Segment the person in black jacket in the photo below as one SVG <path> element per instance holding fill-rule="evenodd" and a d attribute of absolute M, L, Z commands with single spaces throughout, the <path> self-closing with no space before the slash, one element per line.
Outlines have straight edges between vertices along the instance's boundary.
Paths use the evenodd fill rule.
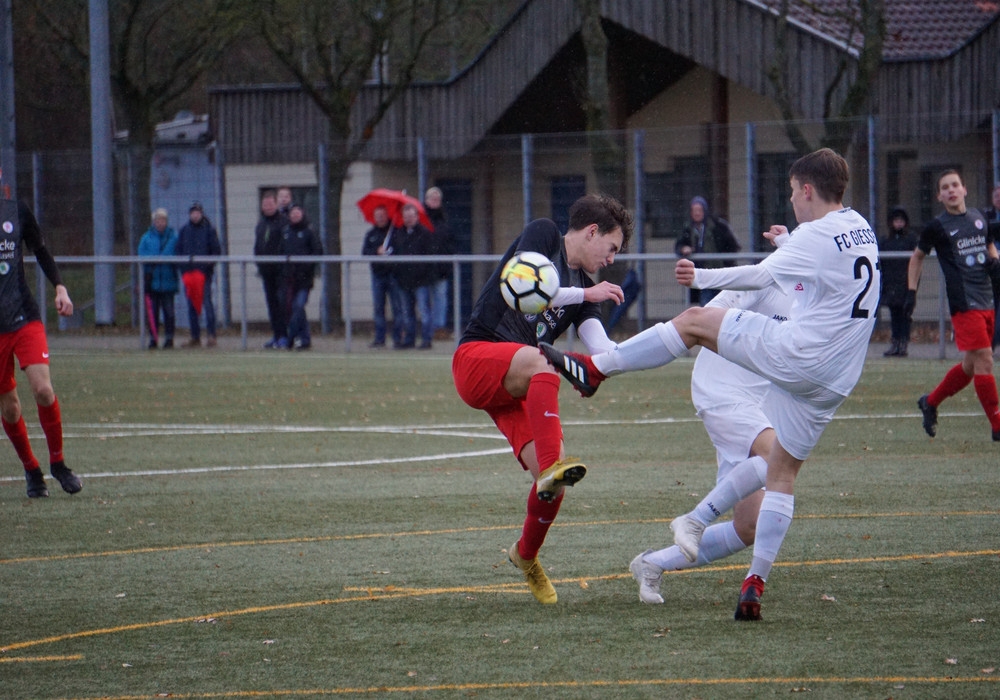
<path fill-rule="evenodd" d="M 681 257 L 699 254 L 735 253 L 741 249 L 730 226 L 726 220 L 710 214 L 707 201 L 704 197 L 696 196 L 690 201 L 690 220 L 677 240 L 675 247 L 676 254 Z M 698 290 L 690 289 L 690 299 L 692 304 L 705 305 L 719 293 L 719 289 L 706 289 Z M 713 268 L 728 267 L 734 264 L 734 260 L 713 259 L 696 261 L 696 268 Z"/>
<path fill-rule="evenodd" d="M 221 256 L 221 244 L 216 230 L 204 213 L 201 202 L 195 201 L 189 211 L 189 222 L 182 227 L 178 235 L 175 253 L 180 256 Z M 204 275 L 204 284 L 202 290 L 202 307 L 204 311 L 208 347 L 216 347 L 216 320 L 211 290 L 215 262 L 193 263 L 181 265 L 182 277 L 184 272 L 199 271 Z M 194 300 L 189 296 L 188 301 L 189 323 L 191 336 L 185 347 L 200 347 L 200 312 Z"/>
<path fill-rule="evenodd" d="M 371 284 L 373 303 L 374 338 L 369 347 L 380 348 L 385 346 L 387 330 L 386 309 L 387 300 L 392 306 L 394 346 L 401 342 L 400 316 L 396 307 L 398 296 L 394 291 L 395 283 L 392 274 L 392 264 L 371 262 L 370 266 L 371 270 Z M 392 253 L 391 235 L 392 227 L 386 206 L 379 206 L 373 210 L 374 226 L 366 232 L 362 248 L 362 256 L 386 256 Z"/>
<path fill-rule="evenodd" d="M 393 276 L 396 282 L 397 307 L 401 315 L 403 334 L 397 349 L 413 348 L 416 344 L 416 307 L 419 288 L 428 286 L 433 279 L 435 265 L 428 263 L 402 263 L 393 265 Z M 392 230 L 393 256 L 429 255 L 429 236 L 433 235 L 419 222 L 419 212 L 414 204 L 406 204 L 402 210 L 403 225 Z M 428 349 L 432 347 L 433 324 L 429 311 L 429 303 L 421 305 L 421 335 L 420 349 Z M 429 302 L 429 298 L 425 294 L 424 299 Z"/>
<path fill-rule="evenodd" d="M 292 262 L 285 266 L 287 296 L 289 300 L 289 324 L 287 336 L 290 343 L 288 349 L 306 350 L 311 347 L 311 337 L 305 308 L 312 288 L 317 266 L 314 262 Z M 293 204 L 289 211 L 289 222 L 283 231 L 282 254 L 290 256 L 322 256 L 323 246 L 317 234 L 312 230 L 301 206 Z"/>
<path fill-rule="evenodd" d="M 994 185 L 991 197 L 992 206 L 983 210 L 989 229 L 994 232 L 993 236 L 995 240 L 1000 239 L 1000 181 Z M 993 278 L 994 305 L 995 317 L 1000 319 L 1000 277 Z M 994 353 L 998 352 L 996 347 L 1000 346 L 1000 327 L 995 327 L 992 345 Z"/>
<path fill-rule="evenodd" d="M 263 346 L 268 349 L 288 349 L 286 302 L 282 289 L 283 263 L 271 262 L 262 262 L 257 265 L 259 274 L 262 280 L 265 298 L 273 338 Z M 281 255 L 282 232 L 288 221 L 279 213 L 276 195 L 273 190 L 267 190 L 262 195 L 260 205 L 261 215 L 255 230 L 254 256 Z"/>
<path fill-rule="evenodd" d="M 911 317 L 905 311 L 904 307 L 906 299 L 909 258 L 899 258 L 885 257 L 882 261 L 882 280 L 881 303 L 889 309 L 891 329 L 891 343 L 889 349 L 882 354 L 887 357 L 907 357 L 911 326 Z M 897 206 L 888 213 L 889 233 L 879 244 L 880 252 L 906 252 L 912 254 L 917 244 L 917 235 L 910 230 L 907 212 L 901 207 Z"/>

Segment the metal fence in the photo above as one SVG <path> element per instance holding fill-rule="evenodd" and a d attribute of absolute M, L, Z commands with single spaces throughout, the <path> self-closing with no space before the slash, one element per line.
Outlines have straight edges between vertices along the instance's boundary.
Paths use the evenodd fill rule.
<path fill-rule="evenodd" d="M 225 270 L 231 289 L 224 292 L 219 285 L 212 285 L 219 327 L 239 329 L 241 350 L 247 350 L 252 327 L 260 321 L 250 316 L 248 300 L 251 290 L 257 286 L 255 268 L 259 262 L 320 262 L 340 266 L 345 294 L 343 301 L 345 312 L 342 331 L 345 351 L 352 352 L 359 336 L 368 337 L 369 313 L 354 315 L 350 311 L 361 307 L 370 312 L 371 297 L 354 298 L 351 291 L 359 279 L 368 284 L 371 257 L 356 255 L 326 257 L 278 257 L 224 256 L 210 257 L 60 256 L 55 259 L 62 270 L 86 271 L 99 264 L 110 264 L 117 273 L 120 305 L 128 308 L 122 325 L 130 324 L 135 331 L 137 348 L 145 348 L 149 336 L 139 284 L 142 264 L 169 263 L 214 262 L 219 270 Z M 659 322 L 670 320 L 689 305 L 688 290 L 676 283 L 672 272 L 678 256 L 671 253 L 656 254 L 622 254 L 617 259 L 640 270 L 641 291 L 617 332 L 631 334 Z M 937 341 L 940 358 L 945 356 L 950 326 L 943 279 L 937 264 L 925 264 L 914 322 L 930 329 Z M 379 259 L 379 263 L 394 264 L 444 262 L 452 264 L 453 279 L 459 279 L 471 268 L 480 268 L 488 274 L 499 262 L 498 255 L 456 255 L 452 256 L 402 256 Z M 73 319 L 56 318 L 50 312 L 46 324 L 57 323 L 61 331 L 93 325 L 92 304 L 78 302 Z M 29 270 L 41 307 L 48 307 L 49 285 L 35 265 Z M 750 264 L 767 256 L 763 253 L 692 256 L 692 259 L 736 258 L 739 263 Z M 459 309 L 474 302 L 474 298 L 464 298 L 461 286 L 452 284 L 450 290 L 452 307 Z M 451 328 L 456 342 L 460 337 L 466 320 L 459 314 L 452 314 Z M 179 329 L 186 327 L 183 292 L 179 292 L 176 306 Z M 885 253 L 884 258 L 908 258 L 905 253 Z M 322 304 L 322 290 L 314 301 Z"/>

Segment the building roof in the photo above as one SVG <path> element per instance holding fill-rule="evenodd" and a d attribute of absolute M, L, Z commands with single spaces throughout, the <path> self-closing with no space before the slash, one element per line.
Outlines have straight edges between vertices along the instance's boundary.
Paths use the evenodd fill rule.
<path fill-rule="evenodd" d="M 966 45 L 1000 16 L 1000 0 L 885 0 L 886 16 L 886 35 L 883 51 L 883 60 L 888 61 L 928 60 L 948 57 Z M 790 0 L 788 13 L 790 20 L 843 45 L 856 48 L 861 39 L 852 19 L 858 16 L 858 0 Z M 777 13 L 781 5 L 781 0 L 752 0 Z"/>

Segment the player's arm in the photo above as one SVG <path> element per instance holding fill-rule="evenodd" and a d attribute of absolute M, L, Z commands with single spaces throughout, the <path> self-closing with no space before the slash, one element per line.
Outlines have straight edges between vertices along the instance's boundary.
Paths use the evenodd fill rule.
<path fill-rule="evenodd" d="M 30 209 L 23 204 L 19 204 L 18 212 L 21 229 L 22 240 L 26 248 L 34 254 L 39 265 L 48 280 L 53 284 L 56 293 L 55 300 L 55 308 L 60 315 L 67 316 L 72 315 L 73 305 L 66 288 L 63 284 L 59 270 L 53 257 L 46 247 L 37 221 Z"/>
<path fill-rule="evenodd" d="M 775 284 L 775 279 L 765 265 L 758 264 L 738 266 L 726 268 L 695 268 L 691 261 L 679 260 L 675 272 L 676 278 L 680 284 L 697 289 L 720 289 L 743 290 L 762 289 Z M 682 263 L 688 263 L 689 267 L 686 265 L 682 267 Z"/>

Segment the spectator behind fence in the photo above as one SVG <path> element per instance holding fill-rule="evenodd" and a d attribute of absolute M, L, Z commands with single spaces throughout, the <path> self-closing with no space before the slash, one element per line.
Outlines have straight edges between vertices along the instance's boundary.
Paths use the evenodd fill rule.
<path fill-rule="evenodd" d="M 395 282 L 392 272 L 392 264 L 371 262 L 370 266 L 371 270 L 371 286 L 373 301 L 374 338 L 369 347 L 376 348 L 384 347 L 386 342 L 387 322 L 385 315 L 387 299 L 392 306 L 393 326 L 393 342 L 397 347 L 401 342 L 402 337 L 401 314 L 397 311 L 398 294 L 395 290 Z M 386 207 L 378 206 L 373 213 L 374 225 L 365 235 L 362 248 L 362 255 L 371 256 L 387 256 L 392 254 L 392 228 Z"/>
<path fill-rule="evenodd" d="M 268 349 L 288 349 L 286 305 L 282 285 L 283 263 L 269 262 L 259 262 L 257 266 L 262 282 L 267 310 L 273 337 L 263 346 Z M 276 195 L 273 190 L 268 190 L 263 193 L 260 202 L 261 216 L 256 226 L 254 247 L 253 251 L 255 256 L 281 255 L 282 232 L 288 220 L 279 212 Z"/>
<path fill-rule="evenodd" d="M 690 218 L 675 245 L 675 251 L 678 256 L 685 257 L 697 254 L 735 253 L 741 249 L 727 220 L 710 215 L 707 201 L 704 197 L 696 196 L 690 201 Z M 721 290 L 716 289 L 691 289 L 689 298 L 692 304 L 705 305 Z M 719 268 L 735 264 L 733 260 L 718 259 L 696 261 L 696 268 Z"/>
<path fill-rule="evenodd" d="M 882 354 L 887 357 L 897 356 L 907 357 L 911 328 L 911 316 L 905 312 L 909 258 L 881 258 L 882 268 L 881 304 L 889 308 L 891 329 L 891 343 L 889 349 Z M 885 238 L 880 241 L 880 252 L 906 252 L 911 254 L 916 247 L 918 237 L 909 229 L 909 218 L 904 208 L 897 206 L 888 213 L 889 230 Z"/>
<path fill-rule="evenodd" d="M 452 255 L 456 252 L 454 242 L 443 205 L 443 194 L 439 187 L 431 187 L 425 192 L 424 206 L 429 219 L 433 226 L 429 239 L 429 254 L 443 256 Z M 448 262 L 435 263 L 430 292 L 431 302 L 431 314 L 435 339 L 446 340 L 452 338 L 448 325 L 449 285 L 452 275 L 452 264 Z"/>
<path fill-rule="evenodd" d="M 280 186 L 276 192 L 276 201 L 279 214 L 281 214 L 287 221 L 293 202 L 293 194 L 291 188 L 287 186 Z"/>
<path fill-rule="evenodd" d="M 313 285 L 317 267 L 317 263 L 305 262 L 293 262 L 286 266 L 286 287 L 290 308 L 288 333 L 289 349 L 306 350 L 311 347 L 311 337 L 305 308 Z M 321 256 L 323 252 L 322 244 L 317 234 L 312 230 L 301 206 L 293 204 L 289 211 L 289 222 L 283 231 L 282 253 L 289 256 Z"/>
<path fill-rule="evenodd" d="M 164 330 L 163 349 L 174 348 L 174 340 L 176 320 L 174 298 L 179 289 L 178 272 L 174 263 L 147 263 L 143 264 L 144 304 L 150 333 L 149 348 L 154 349 L 158 347 L 158 328 L 161 316 Z M 174 229 L 168 226 L 168 214 L 166 209 L 158 208 L 151 215 L 152 224 L 141 238 L 138 248 L 138 255 L 142 257 L 175 256 L 178 236 Z"/>
<path fill-rule="evenodd" d="M 204 309 L 205 325 L 207 337 L 206 346 L 216 347 L 216 322 L 214 306 L 212 299 L 212 282 L 215 265 L 213 261 L 181 264 L 187 299 L 190 333 L 190 340 L 185 343 L 185 347 L 201 347 L 200 315 Z M 220 256 L 222 251 L 218 235 L 208 218 L 204 216 L 202 204 L 195 200 L 189 211 L 189 222 L 181 228 L 176 247 L 176 254 L 182 256 Z"/>
<path fill-rule="evenodd" d="M 421 326 L 421 338 L 420 349 L 430 349 L 432 345 L 433 327 L 430 311 L 430 300 L 428 286 L 434 274 L 434 264 L 410 262 L 394 265 L 393 269 L 398 299 L 397 306 L 402 318 L 403 335 L 397 349 L 413 348 L 416 344 L 416 307 L 418 303 Z M 392 236 L 393 256 L 428 255 L 428 250 L 430 233 L 419 221 L 419 212 L 414 204 L 405 204 L 402 210 L 403 225 L 393 230 Z"/>

